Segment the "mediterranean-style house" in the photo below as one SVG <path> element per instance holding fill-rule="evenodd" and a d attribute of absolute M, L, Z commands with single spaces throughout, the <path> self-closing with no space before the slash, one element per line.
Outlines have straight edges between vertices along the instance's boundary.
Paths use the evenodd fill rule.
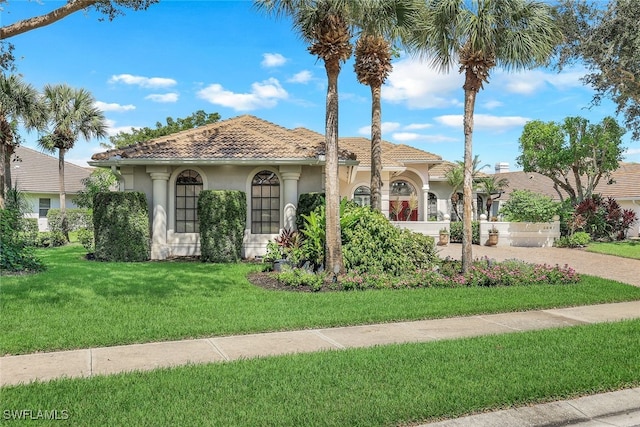
<path fill-rule="evenodd" d="M 111 168 L 119 178 L 121 191 L 140 191 L 146 194 L 152 225 L 151 259 L 164 259 L 168 256 L 199 255 L 199 239 L 197 215 L 197 197 L 201 190 L 241 190 L 247 194 L 247 212 L 243 257 L 250 258 L 264 254 L 268 243 L 284 228 L 295 228 L 295 216 L 299 194 L 324 191 L 324 136 L 304 128 L 288 129 L 250 115 L 237 117 L 122 148 L 95 154 L 90 164 L 97 167 Z M 382 199 L 383 213 L 393 219 L 404 221 L 424 221 L 443 218 L 450 213 L 450 188 L 443 177 L 442 157 L 409 146 L 382 142 Z M 370 162 L 370 141 L 364 137 L 339 138 L 339 167 L 340 195 L 361 204 L 369 204 Z"/>
<path fill-rule="evenodd" d="M 610 178 L 601 180 L 594 192 L 605 197 L 615 198 L 622 209 L 631 209 L 640 219 L 640 163 L 627 163 L 621 162 L 618 169 L 612 172 Z M 560 200 L 560 196 L 554 187 L 551 179 L 538 173 L 524 172 L 509 172 L 506 164 L 498 164 L 495 171 L 501 177 L 505 177 L 509 182 L 509 186 L 501 197 L 496 202 L 493 208 L 498 209 L 499 205 L 507 201 L 512 191 L 517 189 L 530 191 L 548 196 L 555 200 Z M 629 231 L 628 236 L 633 237 L 640 235 L 640 221 L 635 223 Z M 563 198 L 567 198 L 566 193 L 562 189 Z"/>
<path fill-rule="evenodd" d="M 12 183 L 24 194 L 29 206 L 30 210 L 25 216 L 29 218 L 37 218 L 40 232 L 48 230 L 47 213 L 50 208 L 60 208 L 58 158 L 54 157 L 23 146 L 18 146 L 12 158 L 11 169 Z M 81 180 L 90 176 L 91 172 L 90 168 L 84 168 L 65 161 L 65 188 L 66 198 L 65 207 L 70 208 L 75 208 L 74 195 L 85 188 Z"/>

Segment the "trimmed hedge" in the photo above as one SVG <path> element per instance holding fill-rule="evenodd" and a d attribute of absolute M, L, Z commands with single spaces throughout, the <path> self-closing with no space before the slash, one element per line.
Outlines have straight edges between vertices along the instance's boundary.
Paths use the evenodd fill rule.
<path fill-rule="evenodd" d="M 92 212 L 88 209 L 74 208 L 72 209 L 66 209 L 67 224 L 68 230 L 65 231 L 74 231 L 83 228 L 89 228 L 93 226 Z M 60 209 L 57 208 L 48 210 L 47 216 L 49 229 L 52 232 L 60 232 L 64 233 Z"/>
<path fill-rule="evenodd" d="M 94 205 L 93 218 L 95 238 L 95 259 L 103 261 L 123 261 L 128 262 L 145 261 L 149 259 L 150 251 L 150 229 L 148 209 L 145 194 L 141 192 L 106 192 L 96 194 L 94 198 Z"/>
<path fill-rule="evenodd" d="M 298 204 L 296 212 L 296 225 L 299 231 L 305 228 L 306 222 L 303 216 L 308 216 L 312 212 L 319 206 L 324 206 L 325 202 L 325 193 L 304 193 L 299 196 Z"/>
<path fill-rule="evenodd" d="M 27 246 L 36 246 L 38 239 L 39 229 L 38 222 L 38 218 L 20 218 L 19 223 L 19 227 L 20 229 L 18 235 L 20 240 Z"/>
<path fill-rule="evenodd" d="M 197 207 L 200 232 L 201 252 L 201 261 L 206 262 L 237 262 L 241 260 L 241 254 L 247 215 L 247 200 L 246 193 L 238 191 L 203 190 L 199 194 Z"/>
<path fill-rule="evenodd" d="M 20 213 L 12 209 L 0 209 L 0 276 L 6 272 L 43 271 L 45 267 L 41 260 L 35 256 L 33 247 L 28 246 L 20 239 L 18 227 L 20 223 Z"/>
<path fill-rule="evenodd" d="M 455 243 L 461 243 L 463 235 L 463 221 L 454 221 L 450 223 L 450 242 Z M 472 221 L 472 244 L 480 244 L 480 240 L 479 221 Z"/>

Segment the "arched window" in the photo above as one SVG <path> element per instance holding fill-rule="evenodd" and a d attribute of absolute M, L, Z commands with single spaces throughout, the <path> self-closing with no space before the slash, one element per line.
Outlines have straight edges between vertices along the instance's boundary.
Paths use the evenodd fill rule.
<path fill-rule="evenodd" d="M 369 187 L 365 186 L 359 186 L 354 192 L 353 199 L 354 203 L 360 206 L 370 206 L 371 200 L 371 193 Z"/>
<path fill-rule="evenodd" d="M 255 175 L 252 181 L 252 191 L 251 195 L 252 211 L 251 230 L 252 234 L 278 234 L 280 226 L 280 187 L 279 180 L 275 173 L 267 170 L 263 170 Z"/>
<path fill-rule="evenodd" d="M 202 177 L 195 170 L 185 170 L 179 174 L 176 180 L 175 197 L 175 201 L 176 233 L 199 233 L 199 226 L 197 214 L 197 204 L 198 196 L 203 187 Z"/>
<path fill-rule="evenodd" d="M 433 193 L 429 193 L 428 196 L 427 217 L 428 220 L 434 221 L 438 219 L 437 204 L 437 198 L 435 194 Z"/>
<path fill-rule="evenodd" d="M 417 192 L 412 184 L 403 180 L 399 180 L 391 183 L 389 208 L 391 220 L 400 221 L 417 221 L 418 215 L 418 203 Z"/>

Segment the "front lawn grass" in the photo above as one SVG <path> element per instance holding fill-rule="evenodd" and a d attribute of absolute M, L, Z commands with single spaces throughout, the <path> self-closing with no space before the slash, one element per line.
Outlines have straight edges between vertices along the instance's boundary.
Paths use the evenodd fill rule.
<path fill-rule="evenodd" d="M 485 410 L 562 399 L 640 385 L 640 354 L 638 347 L 640 320 L 601 324 L 428 343 L 406 344 L 305 354 L 184 367 L 87 379 L 66 379 L 2 389 L 2 412 L 22 409 L 67 411 L 69 425 L 150 426 L 389 426 L 464 415 Z"/>
<path fill-rule="evenodd" d="M 640 260 L 640 240 L 626 240 L 628 241 L 612 242 L 591 242 L 587 247 L 586 251 L 605 254 L 628 258 L 636 259 Z"/>
<path fill-rule="evenodd" d="M 48 271 L 35 275 L 1 278 L 0 307 L 2 326 L 0 330 L 0 355 L 15 354 L 214 336 L 424 319 L 627 301 L 640 299 L 640 288 L 586 276 L 577 285 L 479 288 L 377 290 L 371 291 L 309 293 L 265 290 L 248 282 L 246 274 L 260 268 L 250 264 L 213 264 L 194 262 L 103 263 L 84 260 L 84 250 L 78 244 L 43 250 L 38 252 L 48 266 Z"/>

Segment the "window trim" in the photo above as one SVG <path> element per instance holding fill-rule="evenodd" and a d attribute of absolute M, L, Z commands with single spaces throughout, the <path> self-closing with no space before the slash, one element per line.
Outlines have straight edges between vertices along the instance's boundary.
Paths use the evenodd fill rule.
<path fill-rule="evenodd" d="M 251 234 L 262 235 L 268 235 L 277 234 L 280 232 L 282 221 L 282 201 L 283 183 L 281 178 L 277 172 L 268 168 L 256 168 L 249 177 L 249 192 L 250 196 L 249 201 L 250 212 L 248 217 L 249 227 Z M 254 197 L 254 182 L 257 176 L 263 172 L 271 173 L 277 182 L 278 196 L 276 197 L 271 196 L 272 190 L 269 190 L 269 197 L 262 197 L 262 191 L 263 185 L 259 185 L 260 191 L 260 208 L 255 208 L 256 204 Z M 264 203 L 262 199 L 269 199 L 268 208 L 263 207 Z M 262 220 L 264 212 L 266 212 L 270 220 L 266 221 Z M 256 215 L 260 216 L 260 220 L 254 219 Z M 266 233 L 264 224 L 268 224 Z M 278 200 L 275 204 L 276 208 L 274 207 L 274 200 Z M 269 185 L 269 187 L 276 187 L 276 185 Z M 276 229 L 271 228 L 275 225 Z"/>

